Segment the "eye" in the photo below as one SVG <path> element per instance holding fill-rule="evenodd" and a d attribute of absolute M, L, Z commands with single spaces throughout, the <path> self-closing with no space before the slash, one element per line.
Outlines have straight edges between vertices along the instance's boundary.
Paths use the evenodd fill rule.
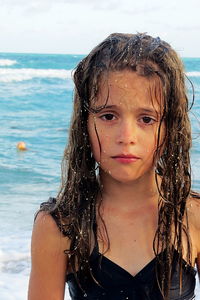
<path fill-rule="evenodd" d="M 151 117 L 147 116 L 145 116 L 141 118 L 141 121 L 142 123 L 150 125 L 154 123 L 156 120 Z"/>
<path fill-rule="evenodd" d="M 117 118 L 113 115 L 115 114 L 110 113 L 106 113 L 106 114 L 100 116 L 101 119 L 107 121 L 112 121 L 116 119 Z"/>

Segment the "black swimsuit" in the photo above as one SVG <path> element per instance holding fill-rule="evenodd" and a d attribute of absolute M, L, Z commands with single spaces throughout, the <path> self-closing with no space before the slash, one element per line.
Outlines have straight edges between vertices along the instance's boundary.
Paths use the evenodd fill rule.
<path fill-rule="evenodd" d="M 90 257 L 90 266 L 92 270 L 92 273 L 100 285 L 94 282 L 94 280 L 87 278 L 83 279 L 80 272 L 77 272 L 84 291 L 83 292 L 77 283 L 73 273 L 67 274 L 67 281 L 69 288 L 71 299 L 76 300 L 88 299 L 89 300 L 140 300 L 163 300 L 163 298 L 158 287 L 155 270 L 156 260 L 155 258 L 151 261 L 139 272 L 134 276 L 115 263 L 99 253 L 97 245 L 95 247 Z M 183 269 L 183 279 L 182 294 L 179 296 L 179 274 L 178 269 L 179 269 L 177 261 L 178 259 L 178 253 L 176 250 L 175 253 L 173 263 L 173 272 L 170 291 L 170 300 L 188 300 L 195 299 L 194 293 L 195 285 L 195 278 L 196 272 L 194 268 L 190 266 L 182 259 Z"/>
<path fill-rule="evenodd" d="M 80 270 L 76 273 L 79 279 L 82 289 L 78 285 L 74 274 L 72 272 L 65 277 L 68 284 L 70 296 L 72 300 L 141 300 L 164 300 L 159 289 L 156 278 L 156 273 L 155 269 L 156 265 L 156 257 L 151 261 L 140 271 L 134 276 L 133 276 L 127 271 L 106 257 L 99 253 L 98 244 L 96 239 L 94 248 L 90 256 L 89 262 L 92 273 L 98 284 L 89 276 L 85 277 Z M 194 291 L 196 282 L 195 279 L 196 271 L 192 266 L 188 265 L 186 261 L 182 259 L 183 272 L 182 277 L 183 282 L 181 295 L 180 296 L 179 281 L 178 253 L 175 249 L 172 270 L 172 276 L 169 300 L 190 300 L 195 299 Z M 56 217 L 53 212 L 52 215 L 57 223 Z M 55 199 L 51 198 L 51 202 L 55 202 Z M 94 233 L 96 233 L 96 223 L 94 229 Z"/>

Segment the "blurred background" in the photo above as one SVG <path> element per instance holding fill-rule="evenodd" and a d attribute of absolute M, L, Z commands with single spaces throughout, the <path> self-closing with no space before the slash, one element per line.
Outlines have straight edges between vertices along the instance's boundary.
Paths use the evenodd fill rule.
<path fill-rule="evenodd" d="M 200 41 L 199 37 L 200 27 L 199 11 L 200 7 L 200 2 L 193 0 L 189 3 L 184 0 L 161 2 L 156 0 L 150 1 L 140 0 L 139 2 L 110 0 L 59 0 L 55 2 L 48 0 L 37 0 L 29 2 L 22 0 L 0 0 L 0 153 L 0 279 L 0 300 L 25 300 L 27 296 L 28 277 L 30 270 L 30 240 L 34 214 L 41 203 L 57 193 L 60 183 L 60 164 L 67 139 L 70 116 L 72 108 L 73 84 L 71 77 L 71 72 L 77 64 L 92 48 L 109 34 L 113 32 L 125 32 L 129 33 L 146 32 L 154 36 L 158 36 L 171 44 L 183 59 L 187 75 L 194 85 L 195 91 L 195 102 L 190 114 L 193 136 L 193 144 L 191 152 L 193 188 L 200 191 L 200 147 L 199 128 L 200 106 Z M 21 140 L 26 143 L 27 151 L 19 151 L 16 147 Z M 187 80 L 189 101 L 192 102 L 192 91 L 191 86 Z M 197 299 L 200 298 L 199 286 L 197 286 Z M 67 291 L 65 299 L 69 299 Z"/>

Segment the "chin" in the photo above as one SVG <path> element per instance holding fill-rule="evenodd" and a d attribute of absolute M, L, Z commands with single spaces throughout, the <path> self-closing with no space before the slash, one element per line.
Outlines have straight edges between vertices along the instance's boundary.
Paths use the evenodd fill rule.
<path fill-rule="evenodd" d="M 140 174 L 135 175 L 127 173 L 123 173 L 122 175 L 122 171 L 120 174 L 119 171 L 116 175 L 113 171 L 113 173 L 110 171 L 106 171 L 107 175 L 111 178 L 111 180 L 117 181 L 117 182 L 125 184 L 129 184 L 133 183 L 142 177 L 142 175 Z"/>

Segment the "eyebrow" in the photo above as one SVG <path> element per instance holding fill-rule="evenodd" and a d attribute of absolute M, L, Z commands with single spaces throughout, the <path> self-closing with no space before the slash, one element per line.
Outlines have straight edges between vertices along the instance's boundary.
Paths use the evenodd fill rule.
<path fill-rule="evenodd" d="M 136 109 L 139 111 L 141 111 L 149 113 L 158 113 L 158 111 L 156 109 L 147 107 L 140 107 Z M 94 108 L 98 110 L 105 109 L 116 109 L 119 107 L 115 105 L 106 105 L 104 106 L 99 106 Z"/>

